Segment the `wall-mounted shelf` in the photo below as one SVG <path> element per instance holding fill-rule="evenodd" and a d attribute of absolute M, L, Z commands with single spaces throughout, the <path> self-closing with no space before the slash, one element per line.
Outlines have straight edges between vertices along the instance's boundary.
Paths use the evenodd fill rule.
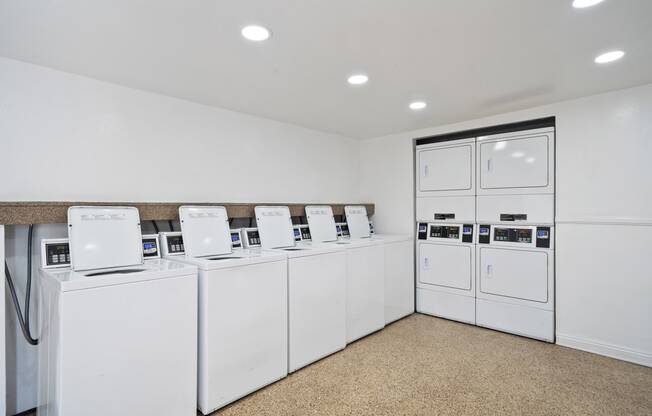
<path fill-rule="evenodd" d="M 182 205 L 221 205 L 226 207 L 230 218 L 247 218 L 254 217 L 254 207 L 258 205 L 284 205 L 289 207 L 292 216 L 305 216 L 305 205 L 331 205 L 334 215 L 344 215 L 344 206 L 350 204 L 310 203 L 226 203 L 218 202 L 91 202 L 49 201 L 45 202 L 33 201 L 21 201 L 19 202 L 0 202 L 0 224 L 12 225 L 25 224 L 67 223 L 67 207 L 78 205 L 131 206 L 138 208 L 141 220 L 178 220 L 178 208 Z M 374 214 L 375 205 L 370 203 L 353 203 L 349 205 L 365 205 L 369 216 Z"/>

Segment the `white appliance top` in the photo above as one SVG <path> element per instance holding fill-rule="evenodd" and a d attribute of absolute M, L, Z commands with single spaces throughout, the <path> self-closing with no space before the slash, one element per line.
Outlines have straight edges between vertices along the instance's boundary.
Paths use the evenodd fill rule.
<path fill-rule="evenodd" d="M 331 206 L 306 206 L 305 210 L 312 241 L 317 243 L 322 242 L 330 242 L 337 241 L 337 230 Z"/>
<path fill-rule="evenodd" d="M 345 206 L 345 213 L 351 239 L 370 238 L 370 229 L 368 216 L 365 206 Z"/>
<path fill-rule="evenodd" d="M 275 248 L 294 247 L 295 243 L 294 232 L 289 208 L 286 206 L 255 206 L 255 212 L 257 225 L 260 236 L 261 246 L 266 249 Z"/>
<path fill-rule="evenodd" d="M 392 242 L 411 241 L 413 237 L 407 234 L 375 234 L 371 235 L 371 240 L 380 240 L 384 242 Z"/>
<path fill-rule="evenodd" d="M 177 261 L 196 266 L 201 270 L 206 271 L 239 267 L 248 265 L 282 261 L 286 261 L 287 256 L 283 253 L 276 250 L 242 249 L 229 254 L 201 257 L 201 258 L 185 256 L 170 257 L 170 260 Z"/>
<path fill-rule="evenodd" d="M 191 265 L 174 262 L 163 259 L 151 259 L 141 265 L 129 267 L 113 268 L 104 270 L 74 271 L 68 268 L 60 269 L 41 269 L 41 275 L 44 284 L 54 285 L 58 290 L 63 292 L 134 283 L 167 278 L 189 277 L 196 278 L 197 274 L 197 268 Z"/>
<path fill-rule="evenodd" d="M 347 246 L 343 244 L 341 245 L 335 242 L 320 243 L 304 242 L 302 241 L 291 247 L 285 247 L 270 249 L 255 249 L 253 250 L 268 251 L 276 253 L 281 253 L 288 258 L 294 258 L 311 256 L 346 251 Z"/>
<path fill-rule="evenodd" d="M 232 253 L 232 245 L 227 212 L 225 207 L 221 206 L 181 206 L 179 209 L 179 215 L 186 257 L 193 257 L 214 256 Z"/>
<path fill-rule="evenodd" d="M 133 207 L 99 207 L 73 206 L 68 209 L 68 229 L 70 244 L 70 250 L 71 266 L 73 270 L 79 271 L 139 265 L 143 264 L 143 256 L 139 211 Z"/>

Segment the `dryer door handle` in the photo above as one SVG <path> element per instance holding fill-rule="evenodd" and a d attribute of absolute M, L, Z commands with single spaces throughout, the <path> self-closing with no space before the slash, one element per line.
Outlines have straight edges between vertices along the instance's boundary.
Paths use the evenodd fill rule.
<path fill-rule="evenodd" d="M 423 267 L 424 269 L 428 269 L 429 267 L 429 259 L 428 257 L 424 257 Z"/>
<path fill-rule="evenodd" d="M 492 163 L 492 159 L 487 159 L 487 172 L 490 172 L 491 171 Z"/>
<path fill-rule="evenodd" d="M 429 175 L 429 167 L 426 163 L 426 165 L 424 165 L 424 177 L 430 176 Z"/>
<path fill-rule="evenodd" d="M 487 273 L 486 273 L 488 278 L 491 278 L 493 273 L 493 266 L 490 264 L 488 264 L 487 267 Z"/>

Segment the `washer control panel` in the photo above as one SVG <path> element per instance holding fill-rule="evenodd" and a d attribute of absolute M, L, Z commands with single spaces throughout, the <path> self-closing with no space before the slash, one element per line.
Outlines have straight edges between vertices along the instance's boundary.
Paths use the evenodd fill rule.
<path fill-rule="evenodd" d="M 185 254 L 185 249 L 181 232 L 161 232 L 160 235 L 160 245 L 161 251 L 163 256 L 170 256 L 181 255 Z"/>
<path fill-rule="evenodd" d="M 257 228 L 243 228 L 243 240 L 245 248 L 257 247 L 261 247 L 260 236 Z"/>
<path fill-rule="evenodd" d="M 68 239 L 43 239 L 41 242 L 41 267 L 45 269 L 54 268 L 66 267 L 70 266 L 70 252 Z"/>
<path fill-rule="evenodd" d="M 308 225 L 301 225 L 299 226 L 301 238 L 303 240 L 311 240 L 311 235 L 310 230 Z"/>
<path fill-rule="evenodd" d="M 159 242 L 158 235 L 154 234 L 148 235 L 142 235 L 143 255 L 144 259 L 158 258 L 162 257 L 159 248 Z"/>
<path fill-rule="evenodd" d="M 459 239 L 460 230 L 460 226 L 440 226 L 430 225 L 430 233 L 429 237 L 433 238 L 452 239 Z"/>
<path fill-rule="evenodd" d="M 242 248 L 241 231 L 240 229 L 231 229 L 230 232 L 231 240 L 233 249 L 237 249 Z"/>
<path fill-rule="evenodd" d="M 294 240 L 297 242 L 302 240 L 302 236 L 301 231 L 299 226 L 294 226 L 293 228 L 294 236 Z"/>
<path fill-rule="evenodd" d="M 339 237 L 347 238 L 350 237 L 349 229 L 348 225 L 345 221 L 344 223 L 336 223 L 337 231 Z"/>

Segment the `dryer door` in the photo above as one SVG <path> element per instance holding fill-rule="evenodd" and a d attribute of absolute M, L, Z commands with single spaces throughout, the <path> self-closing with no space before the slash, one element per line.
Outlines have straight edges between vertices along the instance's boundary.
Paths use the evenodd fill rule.
<path fill-rule="evenodd" d="M 449 244 L 430 244 L 424 243 L 419 245 L 419 283 L 423 285 L 431 285 L 454 289 L 467 290 L 471 290 L 473 267 L 472 259 L 473 251 L 473 245 Z"/>
<path fill-rule="evenodd" d="M 481 190 L 493 190 L 511 188 L 547 188 L 551 183 L 549 171 L 550 165 L 549 161 L 550 149 L 552 145 L 550 135 L 546 133 L 526 137 L 481 143 L 479 149 L 480 155 L 478 159 L 479 163 L 478 169 L 480 181 L 479 186 Z"/>
<path fill-rule="evenodd" d="M 479 272 L 480 282 L 479 289 L 481 293 L 517 299 L 525 301 L 531 301 L 543 303 L 547 303 L 549 296 L 548 290 L 549 268 L 548 253 L 544 251 L 482 247 L 479 251 Z"/>
<path fill-rule="evenodd" d="M 433 196 L 451 193 L 456 194 L 473 193 L 474 142 L 448 146 L 422 149 L 417 148 L 418 182 L 417 193 L 422 196 Z"/>

